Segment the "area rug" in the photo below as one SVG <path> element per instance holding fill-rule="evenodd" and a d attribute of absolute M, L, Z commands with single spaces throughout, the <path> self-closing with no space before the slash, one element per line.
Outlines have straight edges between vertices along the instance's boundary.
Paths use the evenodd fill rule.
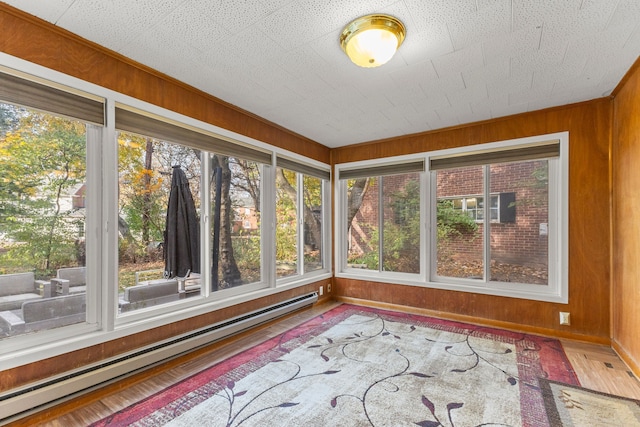
<path fill-rule="evenodd" d="M 556 426 L 623 426 L 627 427 L 640 426 L 640 401 L 599 392 L 574 385 L 559 382 L 540 379 L 540 383 L 545 403 L 546 409 L 551 425 Z"/>
<path fill-rule="evenodd" d="M 117 425 L 148 426 L 412 426 L 432 427 L 445 426 L 554 426 L 547 417 L 539 378 L 578 386 L 578 381 L 559 342 L 553 339 L 414 315 L 343 304 L 287 332 L 226 360 L 93 424 L 97 426 Z"/>

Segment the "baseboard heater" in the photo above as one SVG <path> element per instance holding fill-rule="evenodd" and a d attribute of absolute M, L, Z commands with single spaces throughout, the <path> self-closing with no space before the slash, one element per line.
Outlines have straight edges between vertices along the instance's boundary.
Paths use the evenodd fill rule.
<path fill-rule="evenodd" d="M 0 395 L 0 426 L 11 422 L 101 387 L 188 352 L 234 334 L 282 316 L 299 309 L 317 302 L 318 296 L 316 292 L 295 298 L 227 320 L 222 322 L 127 353 L 51 378 L 16 389 Z"/>

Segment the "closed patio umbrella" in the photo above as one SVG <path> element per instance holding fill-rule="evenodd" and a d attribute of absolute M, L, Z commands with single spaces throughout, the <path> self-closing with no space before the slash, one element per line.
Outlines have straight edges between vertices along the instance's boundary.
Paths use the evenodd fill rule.
<path fill-rule="evenodd" d="M 171 187 L 167 209 L 164 237 L 164 253 L 165 269 L 164 274 L 165 278 L 183 278 L 192 273 L 200 273 L 200 228 L 195 206 L 187 178 L 180 166 L 173 166 Z"/>

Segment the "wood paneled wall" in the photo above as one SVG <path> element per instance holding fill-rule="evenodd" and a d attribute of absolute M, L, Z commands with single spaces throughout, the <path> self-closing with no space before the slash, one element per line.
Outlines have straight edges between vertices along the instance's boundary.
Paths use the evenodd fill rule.
<path fill-rule="evenodd" d="M 518 329 L 603 343 L 610 343 L 610 258 L 609 153 L 611 130 L 611 100 L 607 98 L 454 128 L 351 146 L 332 150 L 332 164 L 399 155 L 505 140 L 569 130 L 569 301 L 567 305 L 426 288 L 334 278 L 334 293 L 339 296 L 412 307 L 451 317 L 469 317 L 480 323 L 513 327 Z M 559 326 L 559 311 L 571 312 L 571 326 Z"/>
<path fill-rule="evenodd" d="M 0 39 L 0 51 L 150 103 L 293 152 L 329 164 L 329 148 L 294 133 L 165 75 L 44 21 L 0 2 L 0 28 L 2 32 Z"/>
<path fill-rule="evenodd" d="M 323 162 L 337 163 L 407 154 L 569 130 L 570 134 L 569 233 L 569 304 L 565 305 L 407 286 L 341 279 L 334 279 L 333 295 L 416 308 L 453 316 L 470 316 L 482 322 L 608 343 L 610 335 L 610 174 L 611 100 L 604 99 L 434 132 L 368 143 L 332 150 L 289 131 L 38 19 L 0 3 L 0 51 L 186 115 Z M 640 269 L 637 265 L 638 244 L 634 238 L 640 226 L 637 210 L 638 196 L 632 192 L 640 183 L 640 175 L 634 165 L 640 158 L 638 131 L 639 77 L 629 80 L 616 103 L 616 121 L 623 124 L 615 136 L 621 141 L 616 153 L 622 168 L 614 177 L 614 184 L 618 182 L 614 255 L 617 259 L 614 328 L 616 340 L 638 360 L 640 352 L 638 336 L 638 276 Z M 118 340 L 106 343 L 45 361 L 2 372 L 1 391 L 72 369 L 248 311 L 317 289 L 317 283 Z M 571 311 L 572 325 L 559 326 L 558 311 Z"/>
<path fill-rule="evenodd" d="M 614 94 L 614 115 L 612 155 L 613 162 L 612 175 L 613 194 L 612 201 L 613 246 L 612 251 L 612 332 L 613 346 L 636 373 L 640 373 L 640 212 L 638 208 L 640 204 L 640 59 L 638 59 Z"/>

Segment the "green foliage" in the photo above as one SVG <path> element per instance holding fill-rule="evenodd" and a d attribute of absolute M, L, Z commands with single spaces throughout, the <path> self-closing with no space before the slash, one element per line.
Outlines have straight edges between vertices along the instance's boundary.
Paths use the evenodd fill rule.
<path fill-rule="evenodd" d="M 260 238 L 259 234 L 246 232 L 241 229 L 238 234 L 232 237 L 233 250 L 238 269 L 242 272 L 242 282 L 245 283 L 257 282 L 260 278 L 261 255 Z"/>
<path fill-rule="evenodd" d="M 295 196 L 296 192 L 296 173 L 288 170 L 282 169 L 282 174 L 276 189 L 277 193 L 276 198 L 276 261 L 292 264 L 297 263 L 297 226 L 298 218 L 297 205 Z"/>
<path fill-rule="evenodd" d="M 11 264 L 24 270 L 34 270 L 38 276 L 47 274 L 59 267 L 74 265 L 78 262 L 77 238 L 79 227 L 83 227 L 84 217 L 82 212 L 70 208 L 70 194 L 85 181 L 86 136 L 84 124 L 42 113 L 25 112 L 19 116 L 13 116 L 13 130 L 0 132 L 3 136 L 0 140 L 0 169 L 3 173 L 0 189 L 0 227 L 8 243 L 8 250 L 2 257 L 3 265 Z"/>
<path fill-rule="evenodd" d="M 0 102 L 0 138 L 5 137 L 6 133 L 14 130 L 19 124 L 19 120 L 20 116 L 24 114 L 24 110 L 20 107 L 11 104 L 7 104 Z"/>
<path fill-rule="evenodd" d="M 420 239 L 420 208 L 419 204 L 420 188 L 418 180 L 408 180 L 402 190 L 393 193 L 391 202 L 393 221 L 385 221 L 383 249 L 383 266 L 385 271 L 394 271 L 414 273 L 419 273 L 420 263 L 419 255 Z"/>
<path fill-rule="evenodd" d="M 510 204 L 509 207 L 517 206 L 533 208 L 548 206 L 548 187 L 549 179 L 548 160 L 540 160 L 535 162 L 535 167 L 529 176 L 525 179 L 521 180 L 518 184 L 521 194 L 528 194 L 528 195 Z"/>
<path fill-rule="evenodd" d="M 437 227 L 438 240 L 439 242 L 443 239 L 448 239 L 466 233 L 473 233 L 478 229 L 478 225 L 471 216 L 459 209 L 455 209 L 452 200 L 442 199 L 437 201 L 436 209 Z"/>
<path fill-rule="evenodd" d="M 459 209 L 455 209 L 452 200 L 442 199 L 437 201 L 436 207 L 437 229 L 437 250 L 439 259 L 451 255 L 452 250 L 449 244 L 454 238 L 467 234 L 472 234 L 474 239 L 478 226 L 474 219 L 465 212 Z"/>
<path fill-rule="evenodd" d="M 146 156 L 155 154 L 158 150 L 159 143 L 154 141 L 148 146 L 146 138 L 120 132 L 118 140 L 118 147 L 120 182 L 119 188 L 120 214 L 129 228 L 130 235 L 135 241 L 138 248 L 127 248 L 127 251 L 121 253 L 127 253 L 130 259 L 133 255 L 132 251 L 138 253 L 143 256 L 147 245 L 154 241 L 162 241 L 165 224 L 166 208 L 169 192 L 170 176 L 165 177 L 159 172 L 163 169 L 157 165 L 147 170 L 144 160 Z M 172 169 L 165 165 L 165 169 Z M 147 153 L 148 148 L 152 151 Z"/>
<path fill-rule="evenodd" d="M 318 178 L 310 176 L 304 175 L 303 178 L 303 186 L 304 202 L 306 206 L 313 209 L 322 206 L 322 180 Z"/>
<path fill-rule="evenodd" d="M 418 273 L 420 265 L 419 251 L 420 243 L 420 199 L 419 182 L 415 180 L 408 180 L 402 189 L 393 193 L 390 199 L 389 205 L 385 211 L 385 218 L 382 250 L 383 254 L 383 270 L 403 272 Z M 453 201 L 444 199 L 438 201 L 436 207 L 438 244 L 441 244 L 457 236 L 467 233 L 475 233 L 479 225 L 466 213 L 453 207 Z M 379 232 L 376 226 L 366 228 L 363 232 L 368 238 L 368 250 L 356 256 L 351 256 L 348 260 L 349 264 L 363 265 L 368 269 L 379 270 Z M 365 228 L 364 224 L 360 224 L 360 228 Z"/>
<path fill-rule="evenodd" d="M 366 234 L 369 238 L 367 248 L 364 253 L 349 257 L 347 263 L 357 266 L 361 265 L 370 270 L 379 270 L 379 253 L 378 249 L 379 245 L 379 231 L 377 227 L 369 227 L 366 232 Z"/>
<path fill-rule="evenodd" d="M 389 204 L 384 211 L 385 217 L 382 247 L 383 255 L 383 263 L 382 267 L 384 271 L 393 271 L 418 273 L 420 262 L 419 256 L 420 234 L 420 186 L 417 180 L 411 179 L 406 182 L 401 190 L 395 192 L 391 195 Z M 372 270 L 378 270 L 380 265 L 379 254 L 379 246 L 380 234 L 377 227 L 371 226 L 364 232 L 368 239 L 368 250 L 357 256 L 353 256 L 347 261 L 352 264 L 361 264 Z"/>

